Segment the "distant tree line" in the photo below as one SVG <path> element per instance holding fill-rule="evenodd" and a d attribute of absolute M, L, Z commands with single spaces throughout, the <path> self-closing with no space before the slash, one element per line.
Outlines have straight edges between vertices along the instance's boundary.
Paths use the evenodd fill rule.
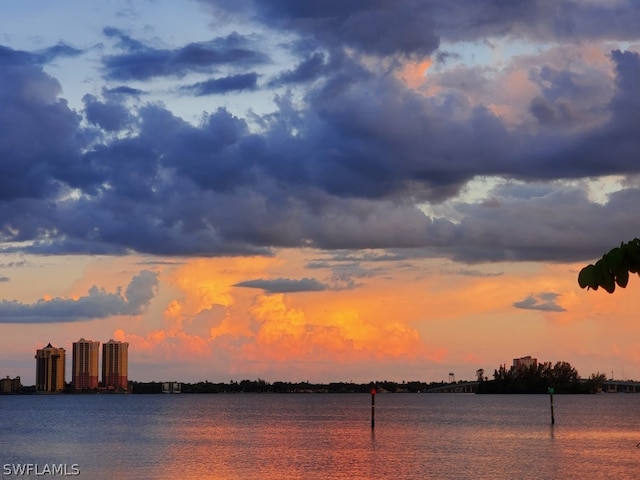
<path fill-rule="evenodd" d="M 503 365 L 493 372 L 493 380 L 489 380 L 478 371 L 478 378 L 480 382 L 477 393 L 511 394 L 526 393 L 547 393 L 549 388 L 553 388 L 555 393 L 595 393 L 601 390 L 602 382 L 606 381 L 606 375 L 599 373 L 593 374 L 586 380 L 582 380 L 573 366 L 569 362 L 559 361 L 554 365 L 550 362 L 545 362 L 530 366 L 517 368 L 513 366 L 508 369 Z"/>
<path fill-rule="evenodd" d="M 409 381 L 397 382 L 385 380 L 360 384 L 351 382 L 313 383 L 307 381 L 299 382 L 290 382 L 278 381 L 271 383 L 259 378 L 255 380 L 230 381 L 230 383 L 202 381 L 194 383 L 181 383 L 181 393 L 185 394 L 206 393 L 212 394 L 235 393 L 369 393 L 373 385 L 378 392 L 403 393 L 413 393 L 424 392 L 432 388 L 445 385 L 445 382 L 433 382 Z M 129 392 L 135 394 L 162 394 L 164 382 L 153 381 L 149 382 L 129 381 Z M 71 383 L 67 383 L 63 392 L 67 394 L 94 394 L 99 393 L 98 389 L 76 391 Z M 20 394 L 35 394 L 35 386 L 22 386 Z"/>
<path fill-rule="evenodd" d="M 316 393 L 369 393 L 373 384 L 380 392 L 403 393 L 416 393 L 444 384 L 443 382 L 434 382 L 430 383 L 415 381 L 399 383 L 385 380 L 361 384 L 349 382 L 333 382 L 328 384 L 304 382 L 288 382 L 278 381 L 271 383 L 259 378 L 255 380 L 230 381 L 229 383 L 215 383 L 207 381 L 192 383 L 182 383 L 181 393 L 185 394 L 198 393 Z M 162 393 L 162 382 L 140 382 L 130 381 L 130 393 L 139 394 L 151 394 Z"/>
<path fill-rule="evenodd" d="M 580 378 L 576 369 L 567 362 L 557 362 L 554 366 L 550 361 L 532 366 L 516 368 L 512 366 L 508 370 L 504 364 L 494 371 L 492 380 L 485 376 L 483 369 L 476 370 L 476 375 L 479 382 L 477 393 L 513 394 L 522 393 L 547 393 L 550 386 L 557 393 L 594 393 L 600 391 L 606 376 L 601 373 L 592 374 L 586 381 Z M 233 380 L 228 383 L 203 381 L 195 383 L 181 383 L 181 393 L 186 394 L 206 393 L 211 394 L 236 393 L 369 393 L 373 385 L 378 392 L 403 393 L 413 393 L 426 392 L 434 388 L 451 384 L 442 381 L 438 382 L 404 381 L 400 383 L 386 380 L 360 384 L 351 382 L 313 383 L 307 381 L 299 382 L 290 382 L 278 381 L 271 383 L 259 378 L 255 380 L 244 379 L 238 382 Z M 160 394 L 163 390 L 163 382 L 147 382 L 129 381 L 129 392 L 135 394 Z M 63 393 L 97 393 L 97 390 L 76 392 L 69 383 Z M 23 386 L 20 393 L 25 394 L 35 394 L 35 386 Z M 456 383 L 467 383 L 461 380 Z"/>

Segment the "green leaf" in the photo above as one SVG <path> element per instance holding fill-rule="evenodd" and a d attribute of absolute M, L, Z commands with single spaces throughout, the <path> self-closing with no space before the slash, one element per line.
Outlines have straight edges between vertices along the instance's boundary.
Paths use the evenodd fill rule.
<path fill-rule="evenodd" d="M 640 239 L 636 238 L 626 243 L 622 242 L 620 246 L 612 249 L 593 265 L 588 265 L 579 272 L 578 278 L 578 282 L 581 288 L 590 288 L 596 290 L 601 286 L 609 293 L 613 293 L 617 285 L 622 288 L 626 288 L 629 280 L 629 273 L 637 273 L 640 277 Z"/>
<path fill-rule="evenodd" d="M 629 272 L 633 273 L 637 273 L 640 267 L 640 263 L 638 263 L 634 257 L 631 252 L 631 247 L 627 244 L 622 243 L 620 248 L 622 255 L 622 260 L 623 264 Z"/>
<path fill-rule="evenodd" d="M 599 285 L 603 287 L 608 293 L 613 293 L 615 290 L 615 280 L 613 274 L 608 270 L 606 263 L 604 255 L 602 259 L 598 260 L 595 265 L 597 278 Z"/>
<path fill-rule="evenodd" d="M 620 287 L 625 288 L 628 283 L 629 277 L 629 271 L 628 266 L 625 261 L 625 256 L 624 245 L 620 248 L 615 248 L 611 250 L 603 257 L 606 268 L 612 274 L 615 281 Z"/>
<path fill-rule="evenodd" d="M 578 278 L 578 282 L 581 288 L 590 288 L 596 290 L 598 289 L 598 283 L 595 266 L 591 264 L 582 269 L 579 274 Z"/>
<path fill-rule="evenodd" d="M 635 273 L 640 273 L 640 242 L 637 238 L 624 246 L 624 259 L 627 266 L 630 272 Z"/>
<path fill-rule="evenodd" d="M 602 256 L 608 270 L 614 272 L 620 268 L 623 264 L 623 260 L 622 251 L 620 248 L 615 248 L 611 250 L 604 256 Z"/>
<path fill-rule="evenodd" d="M 615 274 L 615 280 L 618 285 L 622 288 L 626 288 L 627 285 L 629 280 L 629 272 L 626 268 L 621 270 Z"/>

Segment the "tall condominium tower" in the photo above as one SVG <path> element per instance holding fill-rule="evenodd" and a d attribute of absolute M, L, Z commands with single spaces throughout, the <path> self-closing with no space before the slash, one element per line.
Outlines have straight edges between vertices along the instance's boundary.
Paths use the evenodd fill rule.
<path fill-rule="evenodd" d="M 65 350 L 62 348 L 55 348 L 49 343 L 46 347 L 37 350 L 35 355 L 36 363 L 36 391 L 41 392 L 56 392 L 63 391 L 65 384 Z"/>
<path fill-rule="evenodd" d="M 108 342 L 103 344 L 102 365 L 102 380 L 103 386 L 109 389 L 121 390 L 126 390 L 128 386 L 128 348 L 129 344 L 125 342 L 116 341 L 112 339 Z"/>
<path fill-rule="evenodd" d="M 73 382 L 75 390 L 92 389 L 98 388 L 98 361 L 100 341 L 86 340 L 82 338 L 73 344 L 72 384 Z"/>

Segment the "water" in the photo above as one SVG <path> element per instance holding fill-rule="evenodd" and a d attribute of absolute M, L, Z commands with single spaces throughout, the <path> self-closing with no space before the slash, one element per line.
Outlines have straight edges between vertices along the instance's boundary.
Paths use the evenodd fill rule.
<path fill-rule="evenodd" d="M 554 395 L 556 424 L 551 427 L 548 395 L 380 394 L 376 396 L 376 427 L 372 433 L 370 396 L 362 394 L 239 394 L 235 395 L 104 395 L 0 396 L 0 466 L 3 478 L 17 478 L 6 470 L 18 464 L 36 464 L 41 471 L 45 465 L 66 464 L 68 474 L 76 463 L 80 478 L 95 479 L 384 479 L 540 479 L 637 478 L 640 459 L 640 394 Z"/>

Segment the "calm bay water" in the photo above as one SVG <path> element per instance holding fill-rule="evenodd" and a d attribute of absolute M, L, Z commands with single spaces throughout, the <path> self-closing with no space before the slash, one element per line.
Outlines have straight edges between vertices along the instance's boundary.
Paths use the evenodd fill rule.
<path fill-rule="evenodd" d="M 556 425 L 551 426 L 548 395 L 380 394 L 376 396 L 376 428 L 370 429 L 370 396 L 361 394 L 238 394 L 230 395 L 110 395 L 0 396 L 0 467 L 3 478 L 15 478 L 6 474 L 7 465 L 36 464 L 41 470 L 45 464 L 77 465 L 82 479 L 311 479 L 544 479 L 633 478 L 640 477 L 640 394 L 609 394 L 576 396 L 554 395 Z"/>

